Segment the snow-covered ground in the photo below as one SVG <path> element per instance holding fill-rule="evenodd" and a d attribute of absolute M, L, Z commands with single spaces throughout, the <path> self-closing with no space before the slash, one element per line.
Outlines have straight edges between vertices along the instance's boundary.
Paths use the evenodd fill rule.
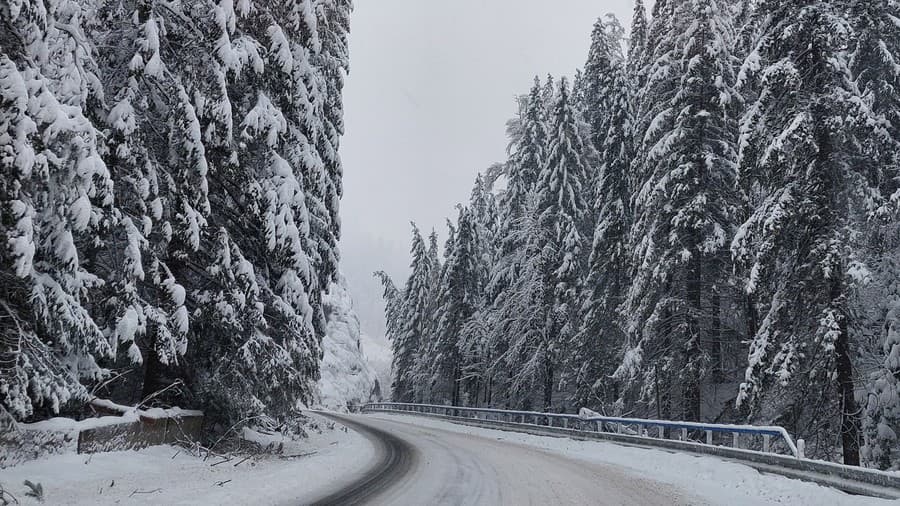
<path fill-rule="evenodd" d="M 166 446 L 151 447 L 146 450 L 82 455 L 72 453 L 51 456 L 14 467 L 0 470 L 0 486 L 16 497 L 22 505 L 37 504 L 36 500 L 26 496 L 25 480 L 41 484 L 44 492 L 44 504 L 61 505 L 159 504 L 252 505 L 298 504 L 333 488 L 356 474 L 363 472 L 373 458 L 374 448 L 367 440 L 352 430 L 345 431 L 339 424 L 320 432 L 311 432 L 309 438 L 301 443 L 286 445 L 284 454 L 253 458 L 244 461 L 239 457 L 227 462 L 215 457 L 204 460 L 181 448 Z M 332 422 L 322 420 L 321 426 L 331 426 Z"/>

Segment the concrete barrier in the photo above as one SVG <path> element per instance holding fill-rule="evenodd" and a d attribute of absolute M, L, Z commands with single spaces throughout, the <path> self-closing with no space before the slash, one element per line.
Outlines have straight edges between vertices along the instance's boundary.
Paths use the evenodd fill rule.
<path fill-rule="evenodd" d="M 128 450 L 136 450 L 158 445 L 171 444 L 188 441 L 198 441 L 202 434 L 203 416 L 198 414 L 180 414 L 171 416 L 161 417 L 140 416 L 139 420 L 117 424 L 102 426 L 81 430 L 78 435 L 77 452 L 81 454 Z"/>

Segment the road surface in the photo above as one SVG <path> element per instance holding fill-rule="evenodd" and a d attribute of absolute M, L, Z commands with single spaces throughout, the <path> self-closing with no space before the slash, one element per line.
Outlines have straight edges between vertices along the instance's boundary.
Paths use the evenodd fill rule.
<path fill-rule="evenodd" d="M 416 425 L 415 418 L 401 419 L 375 415 L 325 415 L 364 434 L 377 448 L 375 461 L 368 471 L 354 478 L 354 482 L 311 502 L 323 505 L 383 504 L 392 505 L 660 505 L 701 504 L 705 503 L 685 491 L 606 465 L 573 459 L 500 439 L 452 432 L 436 428 Z"/>

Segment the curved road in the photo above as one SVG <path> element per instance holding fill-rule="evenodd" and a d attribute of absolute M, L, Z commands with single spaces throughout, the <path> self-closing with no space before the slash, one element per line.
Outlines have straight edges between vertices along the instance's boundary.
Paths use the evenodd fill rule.
<path fill-rule="evenodd" d="M 667 485 L 626 473 L 614 467 L 567 458 L 531 447 L 492 438 L 472 435 L 416 425 L 413 416 L 403 420 L 375 415 L 342 415 L 320 413 L 360 432 L 376 446 L 378 457 L 371 468 L 350 485 L 312 502 L 318 505 L 386 504 L 391 505 L 548 505 L 552 504 L 601 505 L 656 505 L 703 504 L 696 497 Z"/>

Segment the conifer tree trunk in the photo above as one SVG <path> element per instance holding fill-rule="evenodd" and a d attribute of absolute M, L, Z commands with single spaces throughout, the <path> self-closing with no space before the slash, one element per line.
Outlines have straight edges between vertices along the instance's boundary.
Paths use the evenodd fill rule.
<path fill-rule="evenodd" d="M 458 363 L 454 367 L 453 373 L 452 384 L 452 406 L 460 406 L 460 382 L 461 384 L 460 375 L 460 367 Z"/>
<path fill-rule="evenodd" d="M 702 352 L 700 344 L 701 340 L 700 320 L 701 308 L 701 288 L 702 260 L 700 251 L 695 247 L 691 257 L 688 274 L 687 293 L 690 306 L 689 325 L 688 347 L 684 350 L 685 356 L 685 363 L 689 364 L 685 372 L 686 376 L 683 388 L 683 417 L 689 421 L 700 421 L 701 401 L 701 387 L 700 368 L 698 362 Z"/>
<path fill-rule="evenodd" d="M 860 458 L 859 437 L 860 433 L 859 410 L 854 394 L 853 376 L 850 349 L 847 318 L 843 317 L 840 321 L 840 333 L 835 343 L 835 349 L 837 361 L 837 383 L 841 400 L 841 436 L 843 456 L 843 463 L 847 465 L 860 466 Z M 843 286 L 842 277 L 836 275 L 831 281 L 831 297 L 834 302 L 843 299 Z"/>
<path fill-rule="evenodd" d="M 549 412 L 551 408 L 554 377 L 554 368 L 548 356 L 546 360 L 545 369 L 545 378 L 543 396 L 543 406 L 545 411 Z"/>
<path fill-rule="evenodd" d="M 716 383 L 724 381 L 724 359 L 722 349 L 722 345 L 721 308 L 721 302 L 718 290 L 713 290 L 711 297 L 711 308 L 712 316 L 711 335 L 713 367 L 713 378 Z"/>
<path fill-rule="evenodd" d="M 144 360 L 144 373 L 143 382 L 140 400 L 147 399 L 149 396 L 165 387 L 161 377 L 163 373 L 163 365 L 160 361 L 158 355 L 151 345 L 146 352 Z"/>
<path fill-rule="evenodd" d="M 747 336 L 751 339 L 755 337 L 758 331 L 758 312 L 755 299 L 752 294 L 747 294 L 745 299 L 746 313 Z"/>

